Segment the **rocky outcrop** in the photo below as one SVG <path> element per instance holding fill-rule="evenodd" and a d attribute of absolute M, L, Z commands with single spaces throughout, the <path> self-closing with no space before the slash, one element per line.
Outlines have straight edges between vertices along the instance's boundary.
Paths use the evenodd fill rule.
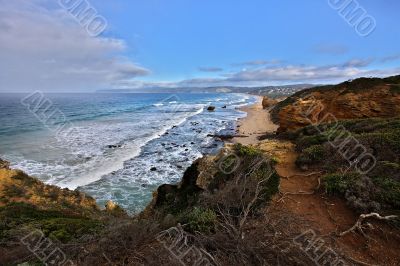
<path fill-rule="evenodd" d="M 0 158 L 0 169 L 4 168 L 8 169 L 10 165 L 10 163 L 9 162 L 5 161 Z"/>
<path fill-rule="evenodd" d="M 19 170 L 15 170 L 6 168 L 2 168 L 0 171 L 0 206 L 4 206 L 10 204 L 21 203 L 33 205 L 41 209 L 56 209 L 60 211 L 65 211 L 69 213 L 74 213 L 78 214 L 87 213 L 94 213 L 99 211 L 95 200 L 91 197 L 77 191 L 73 191 L 66 189 L 62 189 L 58 187 L 44 184 L 44 183 L 30 176 Z"/>
<path fill-rule="evenodd" d="M 73 191 L 68 189 L 63 189 L 56 186 L 45 184 L 39 180 L 26 174 L 22 171 L 18 170 L 10 169 L 8 161 L 0 160 L 0 207 L 5 207 L 17 204 L 25 204 L 44 211 L 55 211 L 63 213 L 68 217 L 73 216 L 95 217 L 97 218 L 109 215 L 123 217 L 127 216 L 126 212 L 119 206 L 111 201 L 107 202 L 105 211 L 100 210 L 95 199 L 77 190 Z"/>
<path fill-rule="evenodd" d="M 215 106 L 210 106 L 206 109 L 209 111 L 214 111 L 215 110 Z"/>
<path fill-rule="evenodd" d="M 113 201 L 110 200 L 106 202 L 105 207 L 107 212 L 112 215 L 118 217 L 123 217 L 127 216 L 127 214 L 125 210 L 120 207 L 120 206 L 113 202 Z"/>
<path fill-rule="evenodd" d="M 279 184 L 279 177 L 272 166 L 272 162 L 258 149 L 238 144 L 224 147 L 216 156 L 206 156 L 195 161 L 185 172 L 181 182 L 176 185 L 172 185 L 168 184 L 162 185 L 154 192 L 152 201 L 141 214 L 142 218 L 157 217 L 163 217 L 168 214 L 172 214 L 176 216 L 195 207 L 209 208 L 215 204 L 219 206 L 227 205 L 226 207 L 230 209 L 240 208 L 239 207 L 241 201 L 251 201 L 251 199 L 236 197 L 238 192 L 243 190 L 248 192 L 248 196 L 253 194 L 261 177 L 266 178 L 260 193 L 260 200 L 256 201 L 255 205 L 260 206 L 267 203 L 276 192 Z M 249 173 L 244 179 L 243 173 Z"/>
<path fill-rule="evenodd" d="M 262 103 L 263 109 L 267 109 L 277 104 L 278 102 L 277 100 L 269 98 L 270 97 L 264 96 L 263 97 Z"/>
<path fill-rule="evenodd" d="M 313 88 L 299 92 L 288 98 L 275 106 L 271 113 L 274 122 L 279 123 L 280 127 L 278 130 L 279 133 L 290 131 L 294 131 L 300 128 L 314 123 L 325 122 L 331 122 L 335 120 L 381 117 L 392 117 L 400 115 L 400 76 L 397 76 L 384 79 L 374 78 L 362 78 L 349 82 L 345 82 L 335 86 L 326 86 Z"/>

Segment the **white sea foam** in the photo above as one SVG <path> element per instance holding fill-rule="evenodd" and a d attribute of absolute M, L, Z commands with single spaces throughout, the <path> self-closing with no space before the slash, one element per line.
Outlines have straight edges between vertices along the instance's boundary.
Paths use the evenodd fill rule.
<path fill-rule="evenodd" d="M 215 144 L 215 140 L 207 135 L 216 133 L 226 128 L 231 122 L 246 114 L 234 108 L 247 104 L 251 98 L 243 95 L 226 94 L 215 99 L 209 96 L 202 98 L 198 103 L 179 101 L 175 101 L 160 103 L 151 103 L 146 107 L 116 106 L 125 112 L 116 112 L 113 106 L 107 114 L 90 119 L 80 120 L 74 123 L 74 134 L 67 136 L 66 142 L 58 142 L 50 136 L 50 132 L 44 131 L 37 134 L 29 134 L 20 139 L 14 139 L 13 148 L 21 153 L 12 154 L 4 154 L 13 162 L 15 167 L 22 169 L 48 183 L 72 189 L 79 187 L 93 196 L 101 203 L 109 198 L 132 211 L 137 205 L 144 206 L 151 198 L 151 192 L 160 184 L 177 182 L 181 179 L 183 171 L 197 158 L 210 151 Z M 217 107 L 216 112 L 204 112 L 204 108 L 211 104 Z M 149 171 L 153 166 L 157 166 L 157 171 Z M 227 105 L 227 109 L 222 109 L 222 105 Z"/>
<path fill-rule="evenodd" d="M 65 187 L 71 189 L 75 189 L 78 187 L 84 186 L 98 180 L 103 176 L 124 168 L 124 162 L 125 162 L 134 158 L 140 154 L 142 147 L 152 140 L 159 138 L 174 126 L 178 126 L 185 122 L 189 118 L 204 111 L 202 104 L 202 107 L 193 112 L 186 115 L 178 120 L 171 121 L 171 124 L 163 127 L 149 136 L 144 138 L 135 140 L 129 143 L 109 157 L 105 157 L 101 155 L 92 160 L 84 166 L 85 170 L 83 174 L 76 176 L 64 177 L 61 182 L 54 183 L 61 187 Z M 55 179 L 49 181 L 49 183 L 55 182 Z"/>

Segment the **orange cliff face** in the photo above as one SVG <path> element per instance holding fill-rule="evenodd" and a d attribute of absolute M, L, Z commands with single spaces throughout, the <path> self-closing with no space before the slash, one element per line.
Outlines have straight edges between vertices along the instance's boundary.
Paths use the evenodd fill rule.
<path fill-rule="evenodd" d="M 267 109 L 273 106 L 278 103 L 278 101 L 274 99 L 272 99 L 266 96 L 263 96 L 262 104 L 263 108 L 263 109 Z"/>
<path fill-rule="evenodd" d="M 383 79 L 371 79 L 363 78 L 333 86 L 325 86 L 304 90 L 295 94 L 277 105 L 272 111 L 272 116 L 275 122 L 280 124 L 279 133 L 293 131 L 313 123 L 322 122 L 331 122 L 335 119 L 341 120 L 346 119 L 368 118 L 379 117 L 391 117 L 400 116 L 400 76 Z"/>

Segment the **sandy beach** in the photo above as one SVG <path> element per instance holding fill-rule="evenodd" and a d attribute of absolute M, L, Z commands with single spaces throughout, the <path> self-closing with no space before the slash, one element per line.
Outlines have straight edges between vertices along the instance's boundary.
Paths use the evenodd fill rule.
<path fill-rule="evenodd" d="M 240 143 L 246 145 L 252 145 L 257 144 L 258 140 L 257 138 L 267 133 L 272 133 L 277 130 L 278 126 L 271 121 L 269 111 L 268 109 L 263 109 L 262 104 L 262 97 L 258 97 L 258 101 L 253 105 L 244 107 L 240 109 L 248 114 L 245 118 L 239 120 L 238 123 L 237 134 L 245 136 L 247 137 L 239 137 L 233 138 L 233 143 Z"/>

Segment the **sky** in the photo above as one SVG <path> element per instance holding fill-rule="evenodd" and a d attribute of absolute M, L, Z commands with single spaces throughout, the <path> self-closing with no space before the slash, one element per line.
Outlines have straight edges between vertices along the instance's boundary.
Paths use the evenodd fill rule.
<path fill-rule="evenodd" d="M 151 87 L 257 86 L 309 83 L 320 84 L 335 83 L 363 76 L 386 76 L 400 74 L 400 15 L 400 2 L 396 0 L 305 0 L 301 1 L 289 0 L 145 0 L 0 0 L 0 92 L 27 92 L 37 90 L 48 92 L 89 92 L 105 89 L 145 89 Z M 89 20 L 79 19 L 79 9 L 74 11 L 73 4 L 90 7 L 102 31 L 96 37 L 88 27 Z M 344 9 L 348 5 L 348 11 L 358 6 L 362 12 L 359 19 L 347 17 Z"/>

